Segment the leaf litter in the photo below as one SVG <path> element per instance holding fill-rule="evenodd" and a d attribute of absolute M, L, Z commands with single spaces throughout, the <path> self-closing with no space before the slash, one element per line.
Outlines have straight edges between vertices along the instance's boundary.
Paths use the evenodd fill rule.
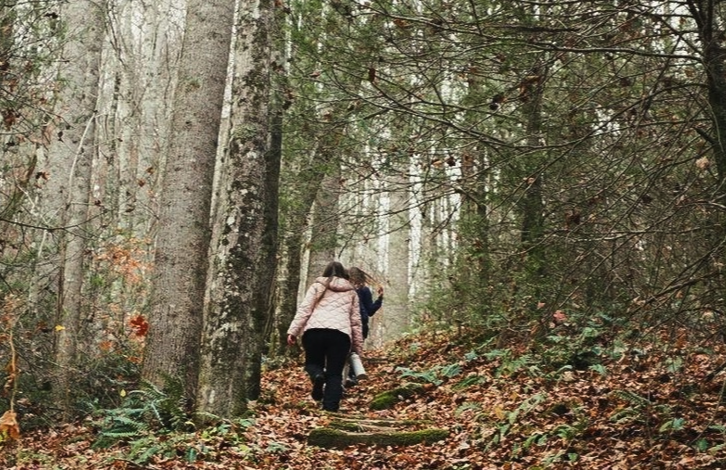
<path fill-rule="evenodd" d="M 723 372 L 708 381 L 708 374 L 717 369 L 724 354 L 723 346 L 707 354 L 683 344 L 678 350 L 653 348 L 642 354 L 602 355 L 597 365 L 579 369 L 566 364 L 558 369 L 539 365 L 537 361 L 520 359 L 531 353 L 523 348 L 494 353 L 481 347 L 456 332 L 429 332 L 400 340 L 389 348 L 367 351 L 364 357 L 369 378 L 346 390 L 339 414 L 362 419 L 394 419 L 412 422 L 427 422 L 449 431 L 448 438 L 430 445 L 384 446 L 353 445 L 343 449 L 326 449 L 307 445 L 307 435 L 315 428 L 328 425 L 335 416 L 321 411 L 309 396 L 309 382 L 302 369 L 302 357 L 291 358 L 283 365 L 263 370 L 261 397 L 250 404 L 251 417 L 247 425 L 232 432 L 203 430 L 174 437 L 158 436 L 160 452 L 153 452 L 154 440 L 143 441 L 150 451 L 142 458 L 131 450 L 139 442 L 123 442 L 106 450 L 91 447 L 97 431 L 89 421 L 17 434 L 14 417 L 4 417 L 1 462 L 7 470 L 56 469 L 233 469 L 356 470 L 421 469 L 461 470 L 573 468 L 582 469 L 726 469 L 726 401 L 723 397 L 726 376 Z M 424 384 L 421 392 L 399 400 L 389 409 L 374 411 L 368 408 L 374 396 L 412 381 Z"/>

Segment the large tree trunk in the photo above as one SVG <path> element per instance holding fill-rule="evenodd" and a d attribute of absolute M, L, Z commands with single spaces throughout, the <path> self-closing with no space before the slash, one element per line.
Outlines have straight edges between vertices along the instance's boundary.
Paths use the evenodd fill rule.
<path fill-rule="evenodd" d="M 56 179 L 51 188 L 59 193 L 46 196 L 61 202 L 59 223 L 63 230 L 59 239 L 60 257 L 60 274 L 58 282 L 55 357 L 58 368 L 58 381 L 54 390 L 56 400 L 65 413 L 65 419 L 72 415 L 72 380 L 78 373 L 75 367 L 78 345 L 86 336 L 81 334 L 82 294 L 87 233 L 85 227 L 89 212 L 89 197 L 93 158 L 95 153 L 95 126 L 102 39 L 104 35 L 105 13 L 100 4 L 84 1 L 71 1 L 60 14 L 68 23 L 68 35 L 61 62 L 69 64 L 69 68 L 60 72 L 60 78 L 66 83 L 61 92 L 57 113 L 64 121 L 57 123 L 57 138 L 49 148 L 50 167 L 54 169 L 50 177 Z"/>
<path fill-rule="evenodd" d="M 144 379 L 163 388 L 168 381 L 182 383 L 188 398 L 193 399 L 197 388 L 200 343 L 210 235 L 209 222 L 214 172 L 230 49 L 235 5 L 233 0 L 191 0 L 187 6 L 186 31 L 183 42 L 178 82 L 172 115 L 172 139 L 163 179 L 156 252 L 156 272 L 153 280 L 152 311 L 142 374 Z"/>
<path fill-rule="evenodd" d="M 214 254 L 209 279 L 209 304 L 206 312 L 202 348 L 202 365 L 200 373 L 198 411 L 226 418 L 238 416 L 247 409 L 247 399 L 256 399 L 260 392 L 261 360 L 266 328 L 271 317 L 277 242 L 277 209 L 279 166 L 279 153 L 269 151 L 269 124 L 272 5 L 269 0 L 250 0 L 240 4 L 238 31 L 243 32 L 237 41 L 234 54 L 235 71 L 232 87 L 231 134 L 218 185 L 220 189 L 215 216 Z"/>

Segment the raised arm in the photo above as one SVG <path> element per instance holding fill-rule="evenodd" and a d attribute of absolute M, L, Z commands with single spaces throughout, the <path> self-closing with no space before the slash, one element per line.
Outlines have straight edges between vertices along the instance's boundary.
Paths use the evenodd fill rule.
<path fill-rule="evenodd" d="M 383 300 L 383 293 L 384 291 L 382 285 L 377 288 L 378 297 L 375 302 L 371 302 L 368 311 L 368 316 L 372 316 L 381 308 Z M 373 299 L 369 289 L 369 299 Z"/>

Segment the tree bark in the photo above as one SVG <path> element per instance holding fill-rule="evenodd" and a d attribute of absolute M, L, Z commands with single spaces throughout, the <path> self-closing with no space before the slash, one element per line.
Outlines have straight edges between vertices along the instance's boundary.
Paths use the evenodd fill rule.
<path fill-rule="evenodd" d="M 391 287 L 385 296 L 385 304 L 381 312 L 385 325 L 383 330 L 384 334 L 383 341 L 389 341 L 398 338 L 410 327 L 409 292 L 410 269 L 409 271 L 411 230 L 409 212 L 409 183 L 405 178 L 406 172 L 401 170 L 401 174 L 396 176 L 393 183 L 393 189 L 389 192 L 390 202 L 390 210 L 389 221 L 387 277 Z"/>
<path fill-rule="evenodd" d="M 260 391 L 261 359 L 267 326 L 271 316 L 277 245 L 277 209 L 279 166 L 279 152 L 270 151 L 270 129 L 269 125 L 273 8 L 269 0 L 251 0 L 240 3 L 238 29 L 240 33 L 234 48 L 234 77 L 232 85 L 231 136 L 219 180 L 218 208 L 215 212 L 214 254 L 209 279 L 209 302 L 205 318 L 202 347 L 202 365 L 200 373 L 198 411 L 226 418 L 242 415 L 247 408 L 247 399 L 256 399 Z"/>
<path fill-rule="evenodd" d="M 235 7 L 234 0 L 191 0 L 187 6 L 186 29 L 183 41 L 178 80 L 172 115 L 171 134 L 167 162 L 163 177 L 155 261 L 156 269 L 151 300 L 152 310 L 142 372 L 143 379 L 163 389 L 168 385 L 182 384 L 186 397 L 193 401 L 195 397 L 199 367 L 199 350 L 211 230 L 209 222 L 217 147 L 224 97 Z"/>
<path fill-rule="evenodd" d="M 533 275 L 536 286 L 536 279 L 543 275 L 545 271 L 545 255 L 542 243 L 545 219 L 544 215 L 543 184 L 544 172 L 540 169 L 541 162 L 536 156 L 537 148 L 541 147 L 542 121 L 541 109 L 543 97 L 543 90 L 545 79 L 543 66 L 535 65 L 532 72 L 537 76 L 522 110 L 527 124 L 527 143 L 532 153 L 532 163 L 525 166 L 524 183 L 523 181 L 524 193 L 520 199 L 521 223 L 521 240 L 523 251 L 527 252 L 527 260 L 524 267 Z"/>
<path fill-rule="evenodd" d="M 341 189 L 340 184 L 340 161 L 335 158 L 326 158 L 331 168 L 330 172 L 325 175 L 316 196 L 312 218 L 312 229 L 310 239 L 310 248 L 307 272 L 306 287 L 311 285 L 315 278 L 321 276 L 324 269 L 331 261 L 337 260 L 338 228 L 339 221 L 338 206 Z M 332 152 L 332 147 L 322 149 L 323 152 Z"/>
<path fill-rule="evenodd" d="M 63 117 L 63 121 L 58 123 L 57 139 L 51 144 L 48 155 L 51 159 L 52 177 L 56 181 L 48 188 L 59 193 L 47 196 L 62 203 L 59 222 L 62 229 L 59 241 L 60 259 L 60 274 L 58 282 L 55 353 L 55 358 L 58 368 L 58 380 L 54 392 L 58 403 L 63 410 L 65 419 L 72 417 L 73 377 L 77 376 L 77 349 L 86 336 L 81 333 L 83 301 L 82 291 L 87 234 L 85 228 L 89 213 L 89 199 L 92 164 L 95 152 L 95 126 L 102 42 L 105 20 L 103 7 L 96 3 L 72 0 L 60 14 L 68 22 L 68 35 L 64 49 L 64 63 L 69 64 L 69 68 L 60 72 L 60 77 L 66 84 L 61 92 L 57 114 Z"/>

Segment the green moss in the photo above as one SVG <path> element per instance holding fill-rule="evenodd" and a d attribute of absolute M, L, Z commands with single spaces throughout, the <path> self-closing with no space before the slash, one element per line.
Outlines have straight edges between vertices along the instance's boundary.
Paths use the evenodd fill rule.
<path fill-rule="evenodd" d="M 409 427 L 429 426 L 435 423 L 429 420 L 403 420 L 379 418 L 373 419 L 362 416 L 357 417 L 345 416 L 341 416 L 331 419 L 329 426 L 337 429 L 353 431 L 360 431 L 378 429 L 399 429 Z"/>
<path fill-rule="evenodd" d="M 329 428 L 316 428 L 309 433 L 308 440 L 308 444 L 328 448 L 342 448 L 359 444 L 389 446 L 403 446 L 419 444 L 432 444 L 448 437 L 449 431 L 444 429 L 435 428 L 406 432 L 392 432 L 358 433 Z"/>
<path fill-rule="evenodd" d="M 391 391 L 380 394 L 373 398 L 369 406 L 370 410 L 383 410 L 392 408 L 399 400 Z"/>
<path fill-rule="evenodd" d="M 373 398 L 369 406 L 370 410 L 379 410 L 390 409 L 397 403 L 413 396 L 423 391 L 423 385 L 415 383 L 408 383 L 389 391 L 384 392 Z"/>
<path fill-rule="evenodd" d="M 355 432 L 359 432 L 363 430 L 363 426 L 353 421 L 333 420 L 330 423 L 331 428 L 346 431 Z"/>

